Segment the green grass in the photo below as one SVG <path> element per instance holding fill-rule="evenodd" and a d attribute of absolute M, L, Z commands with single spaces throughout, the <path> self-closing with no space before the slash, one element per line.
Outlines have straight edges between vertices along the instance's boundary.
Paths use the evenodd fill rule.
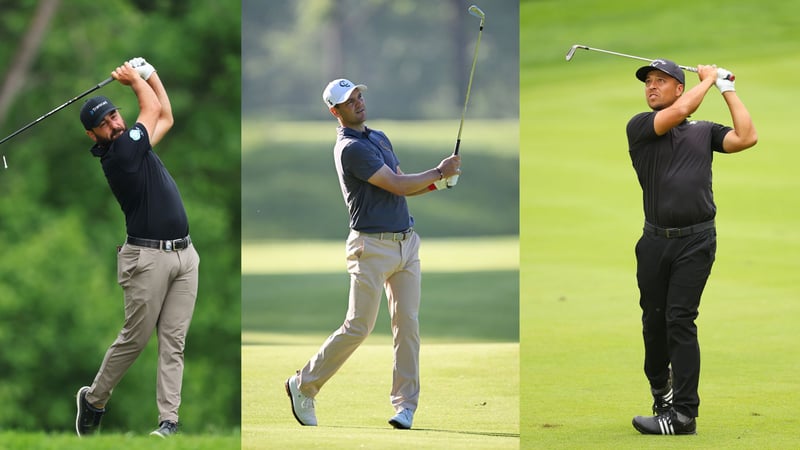
<path fill-rule="evenodd" d="M 364 448 L 389 449 L 437 449 L 448 448 L 471 449 L 514 449 L 519 447 L 519 369 L 519 348 L 517 343 L 429 344 L 423 340 L 420 356 L 422 391 L 413 429 L 408 431 L 393 430 L 386 422 L 393 412 L 388 399 L 391 385 L 392 352 L 389 339 L 371 336 L 317 396 L 318 427 L 301 427 L 293 417 L 283 385 L 286 379 L 317 351 L 318 344 L 276 345 L 243 345 L 243 418 L 242 449 L 304 448 L 313 449 L 341 449 Z M 315 340 L 321 343 L 325 336 L 299 337 L 300 342 Z"/>
<path fill-rule="evenodd" d="M 332 150 L 336 140 L 336 122 L 270 122 L 269 128 L 264 126 L 265 121 L 257 118 L 247 118 L 242 125 L 242 234 L 244 240 L 267 239 L 321 239 L 344 240 L 348 231 L 348 214 L 342 198 L 333 162 Z M 518 126 L 515 120 L 473 120 L 463 128 L 461 150 L 463 171 L 457 188 L 408 199 L 409 208 L 415 219 L 415 228 L 425 237 L 507 236 L 517 235 L 519 222 L 518 210 L 519 196 Z M 432 168 L 453 151 L 458 121 L 370 121 L 370 126 L 384 131 L 390 139 L 399 158 L 402 170 L 408 174 Z"/>
<path fill-rule="evenodd" d="M 343 273 L 346 268 L 344 257 L 345 240 L 333 241 L 304 240 L 300 241 L 245 241 L 242 251 L 242 274 L 270 274 Z M 422 236 L 420 255 L 424 272 L 457 272 L 491 270 L 517 270 L 519 265 L 519 240 L 517 236 L 454 238 L 429 238 Z"/>
<path fill-rule="evenodd" d="M 428 339 L 447 342 L 460 341 L 519 341 L 518 240 L 514 237 L 500 238 L 442 239 L 424 239 L 420 251 L 423 270 L 423 294 L 420 315 L 421 334 Z M 242 290 L 243 332 L 292 333 L 314 332 L 326 335 L 341 325 L 347 305 L 349 281 L 344 260 L 343 242 L 306 241 L 295 243 L 277 243 L 263 242 L 247 244 L 243 247 Z M 376 334 L 389 334 L 387 307 L 382 305 L 375 330 Z"/>
<path fill-rule="evenodd" d="M 243 246 L 242 449 L 317 448 L 331 449 L 374 448 L 388 449 L 401 448 L 439 449 L 450 446 L 468 449 L 519 448 L 519 326 L 518 239 L 516 237 L 469 239 L 424 239 L 420 250 L 423 267 L 423 292 L 420 320 L 422 345 L 420 357 L 422 390 L 413 430 L 406 432 L 394 430 L 386 422 L 393 412 L 387 397 L 391 386 L 392 348 L 387 307 L 382 304 L 375 331 L 317 396 L 318 428 L 300 427 L 293 418 L 282 382 L 309 359 L 331 332 L 340 326 L 346 310 L 349 280 L 344 263 L 344 242 L 307 241 L 301 242 L 253 242 Z"/>
<path fill-rule="evenodd" d="M 181 434 L 166 440 L 147 435 L 152 430 L 148 430 L 141 435 L 125 434 L 104 434 L 90 437 L 80 438 L 73 433 L 39 433 L 0 431 L 0 449 L 50 450 L 102 450 L 115 449 L 138 450 L 149 450 L 155 448 L 166 450 L 235 450 L 241 448 L 241 437 L 238 432 L 234 433 L 215 435 L 185 435 Z"/>
<path fill-rule="evenodd" d="M 792 412 L 800 397 L 796 375 L 800 365 L 796 319 L 800 314 L 797 257 L 800 250 L 800 182 L 795 169 L 800 160 L 793 140 L 795 101 L 792 77 L 800 68 L 799 33 L 791 2 L 737 3 L 722 9 L 712 2 L 678 1 L 655 9 L 646 3 L 583 1 L 570 2 L 523 2 L 521 10 L 520 229 L 521 448 L 727 448 L 796 448 L 800 422 Z M 714 189 L 718 212 L 718 258 L 701 303 L 698 325 L 703 362 L 700 384 L 701 403 L 697 437 L 662 438 L 639 435 L 629 424 L 633 415 L 648 414 L 651 401 L 642 368 L 643 354 L 633 249 L 642 225 L 641 193 L 627 151 L 624 125 L 632 115 L 646 109 L 641 85 L 632 74 L 643 62 L 580 50 L 568 64 L 563 55 L 575 43 L 649 57 L 667 57 L 681 64 L 715 63 L 737 74 L 737 91 L 752 114 L 760 138 L 757 147 L 737 155 L 716 155 L 714 166 Z M 730 117 L 717 91 L 713 89 L 694 117 L 730 124 Z M 696 75 L 687 74 L 688 88 L 697 83 Z"/>

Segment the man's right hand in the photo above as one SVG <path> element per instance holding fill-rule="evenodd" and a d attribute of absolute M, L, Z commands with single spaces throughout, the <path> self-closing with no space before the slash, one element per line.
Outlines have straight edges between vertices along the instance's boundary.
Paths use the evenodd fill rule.
<path fill-rule="evenodd" d="M 117 67 L 113 72 L 112 70 L 111 76 L 122 84 L 127 86 L 131 86 L 137 79 L 141 79 L 141 77 L 137 71 L 133 68 L 129 62 L 125 62 L 122 66 Z"/>
<path fill-rule="evenodd" d="M 717 80 L 717 67 L 713 65 L 697 65 L 697 71 L 699 78 L 701 82 L 706 79 Z"/>
<path fill-rule="evenodd" d="M 460 174 L 460 169 L 461 159 L 460 155 L 452 155 L 444 159 L 443 159 L 437 167 L 441 173 L 442 178 L 449 178 L 455 175 Z"/>

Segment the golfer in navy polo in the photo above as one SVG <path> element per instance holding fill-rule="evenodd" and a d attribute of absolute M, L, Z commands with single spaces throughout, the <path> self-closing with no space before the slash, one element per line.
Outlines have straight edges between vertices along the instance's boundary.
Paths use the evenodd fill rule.
<path fill-rule="evenodd" d="M 313 401 L 320 390 L 373 330 L 384 289 L 388 300 L 394 347 L 393 381 L 390 396 L 394 414 L 388 422 L 396 428 L 411 429 L 414 414 L 417 409 L 420 389 L 419 370 L 419 353 L 420 345 L 418 317 L 421 293 L 420 263 L 418 254 L 420 239 L 413 229 L 414 221 L 408 210 L 406 196 L 422 194 L 447 187 L 447 179 L 460 173 L 460 156 L 448 156 L 436 167 L 420 173 L 404 174 L 389 139 L 380 131 L 365 126 L 366 110 L 363 94 L 367 87 L 344 79 L 337 79 L 328 84 L 323 93 L 324 102 L 339 123 L 337 140 L 333 154 L 342 193 L 350 215 L 350 231 L 346 246 L 348 270 L 351 282 L 347 314 L 342 326 L 331 334 L 319 350 L 297 374 L 289 378 L 285 384 L 295 418 L 303 425 L 318 425 Z"/>
<path fill-rule="evenodd" d="M 158 338 L 157 404 L 159 412 L 159 427 L 150 434 L 165 437 L 177 433 L 184 361 L 185 340 L 193 314 L 197 294 L 199 259 L 189 236 L 189 225 L 181 196 L 174 180 L 153 150 L 174 123 L 167 93 L 154 68 L 141 58 L 136 58 L 112 71 L 112 77 L 124 85 L 131 87 L 138 100 L 140 111 L 135 124 L 128 129 L 118 110 L 108 98 L 99 96 L 88 99 L 81 110 L 80 117 L 88 135 L 95 143 L 90 152 L 98 158 L 111 189 L 125 215 L 127 235 L 126 243 L 118 250 L 118 281 L 124 292 L 125 320 L 121 331 L 107 352 L 92 384 L 78 389 L 76 431 L 81 437 L 96 432 L 113 390 L 144 348 L 155 330 Z"/>

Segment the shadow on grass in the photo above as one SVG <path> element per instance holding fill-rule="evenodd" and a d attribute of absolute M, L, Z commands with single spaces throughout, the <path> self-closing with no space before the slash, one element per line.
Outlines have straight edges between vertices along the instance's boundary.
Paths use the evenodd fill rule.
<path fill-rule="evenodd" d="M 464 435 L 471 435 L 493 437 L 519 438 L 521 433 L 490 432 L 474 431 L 454 430 L 423 428 L 413 428 L 409 430 L 393 430 L 399 432 L 427 432 L 442 433 Z M 365 429 L 374 430 L 374 427 L 337 426 L 322 426 L 318 428 L 352 429 Z"/>

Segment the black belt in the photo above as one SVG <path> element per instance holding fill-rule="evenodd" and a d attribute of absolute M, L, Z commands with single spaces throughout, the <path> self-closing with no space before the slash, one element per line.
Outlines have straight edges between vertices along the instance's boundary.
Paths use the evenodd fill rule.
<path fill-rule="evenodd" d="M 690 226 L 679 228 L 666 228 L 658 227 L 647 222 L 644 225 L 644 230 L 658 235 L 663 237 L 670 238 L 684 237 L 714 228 L 715 224 L 715 220 L 709 220 L 711 221 L 704 222 Z"/>
<path fill-rule="evenodd" d="M 414 228 L 410 228 L 406 230 L 399 232 L 385 232 L 375 233 L 357 232 L 361 235 L 372 237 L 382 240 L 403 241 L 411 237 Z"/>
<path fill-rule="evenodd" d="M 186 249 L 192 243 L 189 235 L 184 238 L 172 240 L 156 240 L 140 238 L 129 236 L 127 238 L 127 243 L 133 245 L 140 246 L 168 251 L 172 251 Z"/>

